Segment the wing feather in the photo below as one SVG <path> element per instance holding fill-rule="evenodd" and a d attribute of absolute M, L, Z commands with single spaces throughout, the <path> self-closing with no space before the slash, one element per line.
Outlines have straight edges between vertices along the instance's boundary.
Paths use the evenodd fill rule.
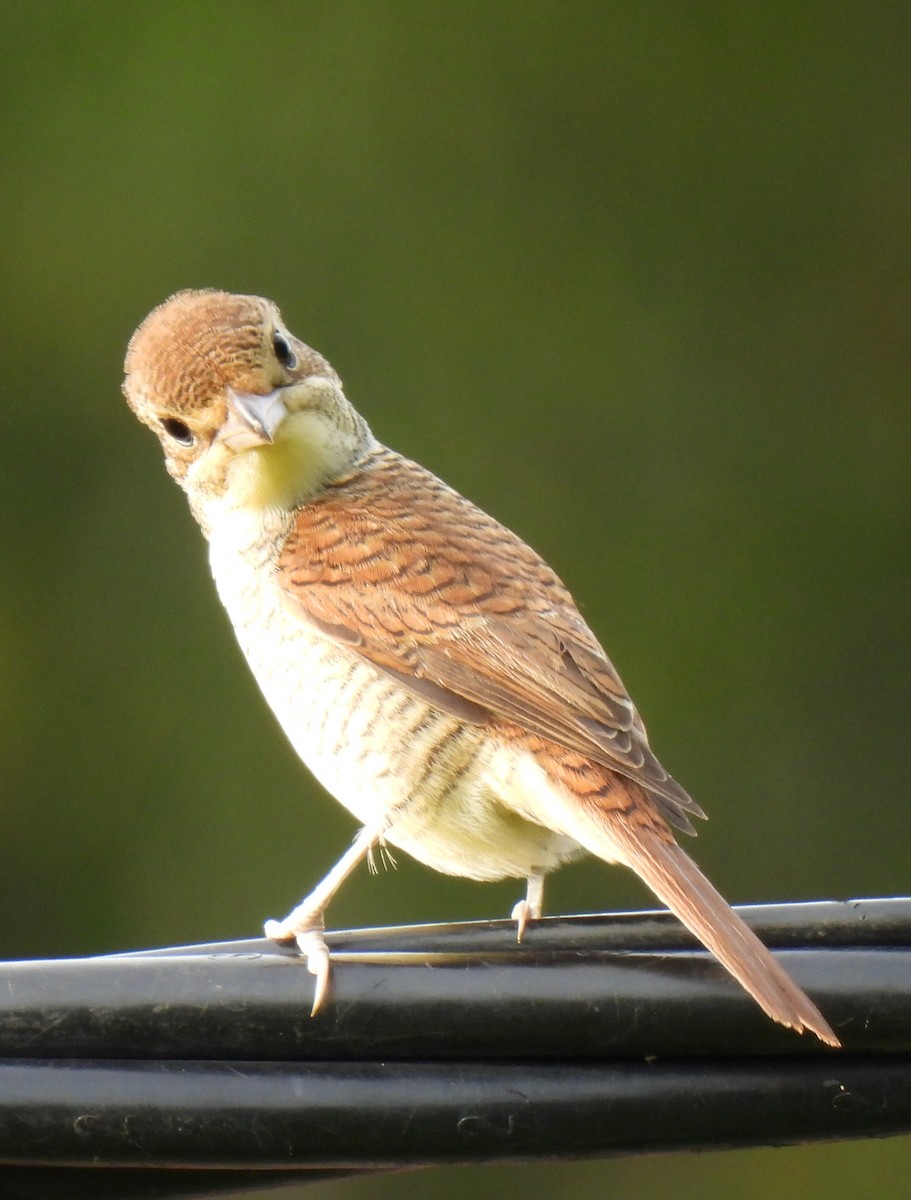
<path fill-rule="evenodd" d="M 658 800 L 666 817 L 681 828 L 692 829 L 686 814 L 704 815 L 685 791 L 668 775 L 649 748 L 644 727 L 615 669 L 582 619 L 564 585 L 536 553 L 505 528 L 419 466 L 380 447 L 357 473 L 334 485 L 297 513 L 276 567 L 276 577 L 291 611 L 333 640 L 347 646 L 436 706 L 476 725 L 498 720 L 517 724 L 639 782 Z"/>

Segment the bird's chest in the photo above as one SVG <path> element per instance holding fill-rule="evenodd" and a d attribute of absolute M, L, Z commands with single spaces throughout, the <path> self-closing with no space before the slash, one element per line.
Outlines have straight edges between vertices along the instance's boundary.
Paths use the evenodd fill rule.
<path fill-rule="evenodd" d="M 238 640 L 259 685 L 294 748 L 325 787 L 363 821 L 399 812 L 406 804 L 413 819 L 420 807 L 431 804 L 477 755 L 479 739 L 462 722 L 436 710 L 359 655 L 321 635 L 295 610 L 275 581 L 270 545 L 247 540 L 244 552 L 238 552 L 237 528 L 228 536 L 214 536 L 210 543 L 210 561 L 219 595 L 231 619 Z"/>
<path fill-rule="evenodd" d="M 382 822 L 390 841 L 440 871 L 485 879 L 524 875 L 567 856 L 567 841 L 521 815 L 509 801 L 514 773 L 509 755 L 486 731 L 436 709 L 356 653 L 316 632 L 292 607 L 274 577 L 274 540 L 242 538 L 234 527 L 227 536 L 210 537 L 210 561 L 217 588 L 253 674 L 291 743 L 321 783 L 364 824 Z"/>

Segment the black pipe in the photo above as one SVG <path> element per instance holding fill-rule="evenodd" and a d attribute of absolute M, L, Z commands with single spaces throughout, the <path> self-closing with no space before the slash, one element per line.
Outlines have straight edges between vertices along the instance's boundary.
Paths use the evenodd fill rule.
<path fill-rule="evenodd" d="M 884 1135 L 911 1130 L 911 899 L 740 909 L 812 996 L 845 1044 L 839 1052 L 774 1025 L 710 957 L 664 914 L 552 919 L 534 924 L 521 948 L 508 922 L 335 933 L 331 997 L 315 1019 L 308 1016 L 313 979 L 296 956 L 262 940 L 75 960 L 0 963 L 0 1164 L 4 1196 L 59 1195 L 188 1195 L 212 1174 L 210 1193 L 271 1182 L 324 1178 L 327 1171 L 399 1168 L 434 1163 L 533 1160 Z M 146 1191 L 103 1191 L 117 1177 Z"/>

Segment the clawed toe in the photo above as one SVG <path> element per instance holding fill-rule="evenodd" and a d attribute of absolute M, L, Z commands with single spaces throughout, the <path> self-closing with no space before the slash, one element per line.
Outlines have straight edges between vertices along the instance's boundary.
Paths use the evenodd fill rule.
<path fill-rule="evenodd" d="M 523 899 L 516 903 L 511 912 L 511 919 L 515 921 L 517 925 L 517 935 L 516 939 L 518 943 L 522 943 L 528 921 L 534 917 L 532 909 L 527 900 Z"/>
<path fill-rule="evenodd" d="M 308 970 L 315 977 L 314 992 L 310 1015 L 314 1016 L 322 1005 L 328 994 L 330 979 L 330 953 L 321 930 L 312 930 L 297 935 L 296 941 L 301 954 L 306 958 Z"/>
<path fill-rule="evenodd" d="M 287 921 L 268 920 L 265 924 L 264 929 L 266 936 L 274 941 L 285 942 L 294 941 L 301 955 L 306 959 L 308 970 L 315 977 L 314 994 L 310 1013 L 313 1017 L 320 1008 L 328 995 L 330 979 L 330 953 L 324 935 L 321 917 L 316 917 L 308 927 L 293 926 Z"/>
<path fill-rule="evenodd" d="M 268 919 L 264 925 L 264 933 L 267 938 L 279 942 L 286 942 L 293 941 L 297 938 L 294 930 L 290 928 L 283 922 L 273 919 Z"/>
<path fill-rule="evenodd" d="M 544 875 L 543 870 L 534 870 L 528 877 L 526 896 L 513 907 L 510 918 L 517 923 L 517 942 L 521 943 L 524 937 L 528 922 L 532 920 L 540 919 L 543 912 L 543 897 Z"/>

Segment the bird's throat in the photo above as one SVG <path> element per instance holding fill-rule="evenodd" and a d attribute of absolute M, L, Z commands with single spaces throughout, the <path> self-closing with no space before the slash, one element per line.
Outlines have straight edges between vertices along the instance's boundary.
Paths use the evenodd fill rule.
<path fill-rule="evenodd" d="M 292 415 L 284 421 L 273 443 L 250 449 L 240 454 L 229 467 L 225 500 L 231 508 L 288 512 L 313 498 L 326 483 L 349 470 L 359 451 L 354 439 L 319 411 L 309 411 Z"/>

